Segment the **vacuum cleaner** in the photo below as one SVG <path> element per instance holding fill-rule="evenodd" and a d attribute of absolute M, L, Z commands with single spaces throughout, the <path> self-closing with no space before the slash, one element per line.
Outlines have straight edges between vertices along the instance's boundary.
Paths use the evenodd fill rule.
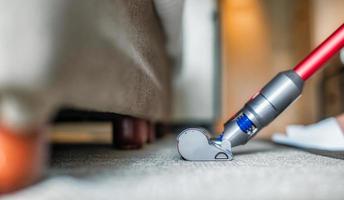
<path fill-rule="evenodd" d="M 182 158 L 192 161 L 233 160 L 232 148 L 237 146 L 246 144 L 251 139 L 262 129 L 270 123 L 286 109 L 291 104 L 300 97 L 303 88 L 304 82 L 323 66 L 326 61 L 327 61 L 344 46 L 344 23 L 338 29 L 291 70 L 285 71 L 279 73 L 259 91 L 254 95 L 250 99 L 235 115 L 224 124 L 224 131 L 217 137 L 212 137 L 207 130 L 199 128 L 189 128 L 181 132 L 177 138 L 177 148 Z"/>

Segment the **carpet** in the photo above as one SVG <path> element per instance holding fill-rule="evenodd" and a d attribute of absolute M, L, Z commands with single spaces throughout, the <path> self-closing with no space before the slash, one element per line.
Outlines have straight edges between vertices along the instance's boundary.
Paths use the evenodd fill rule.
<path fill-rule="evenodd" d="M 2 197 L 9 200 L 73 199 L 95 199 L 99 200 L 106 199 L 171 199 L 175 200 L 182 199 L 343 199 L 344 193 L 344 160 L 317 155 L 299 150 L 277 145 L 263 141 L 253 141 L 235 150 L 233 161 L 208 162 L 193 162 L 181 160 L 176 149 L 175 135 L 171 135 L 146 146 L 142 150 L 128 151 L 113 150 L 109 145 L 58 145 L 53 148 L 52 163 L 45 179 L 30 188 Z"/>

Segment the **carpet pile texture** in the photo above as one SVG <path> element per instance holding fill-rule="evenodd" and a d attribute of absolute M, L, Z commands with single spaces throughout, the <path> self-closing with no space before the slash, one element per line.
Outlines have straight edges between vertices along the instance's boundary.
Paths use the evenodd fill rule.
<path fill-rule="evenodd" d="M 344 199 L 344 160 L 326 157 L 262 141 L 253 141 L 235 150 L 235 156 L 233 161 L 206 162 L 192 162 L 181 160 L 176 149 L 176 136 L 172 135 L 145 147 L 141 150 L 129 151 L 112 150 L 110 146 L 103 145 L 79 145 L 57 146 L 53 148 L 52 164 L 45 179 L 30 188 L 2 197 L 11 200 L 24 199 L 28 200 L 53 199 L 133 199 L 169 199 L 173 200 L 184 199 Z"/>

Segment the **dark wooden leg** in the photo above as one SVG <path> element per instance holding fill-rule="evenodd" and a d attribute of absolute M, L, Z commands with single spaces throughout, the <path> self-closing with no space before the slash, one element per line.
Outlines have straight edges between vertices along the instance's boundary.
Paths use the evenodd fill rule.
<path fill-rule="evenodd" d="M 156 139 L 155 124 L 152 122 L 148 122 L 148 143 L 153 143 Z"/>
<path fill-rule="evenodd" d="M 142 148 L 145 143 L 147 142 L 148 138 L 148 126 L 146 121 L 141 119 L 131 117 L 127 116 L 123 116 L 113 121 L 113 143 L 116 148 L 125 149 L 135 149 Z"/>
<path fill-rule="evenodd" d="M 147 121 L 142 119 L 137 119 L 136 117 L 135 121 L 134 126 L 135 124 L 135 131 L 137 134 L 137 136 L 142 144 L 143 144 L 147 143 L 149 134 L 148 122 Z"/>
<path fill-rule="evenodd" d="M 45 134 L 43 130 L 25 130 L 15 131 L 0 125 L 0 194 L 10 192 L 21 188 L 31 184 L 38 180 L 42 175 L 46 166 L 48 156 L 47 139 L 46 141 L 47 134 Z"/>

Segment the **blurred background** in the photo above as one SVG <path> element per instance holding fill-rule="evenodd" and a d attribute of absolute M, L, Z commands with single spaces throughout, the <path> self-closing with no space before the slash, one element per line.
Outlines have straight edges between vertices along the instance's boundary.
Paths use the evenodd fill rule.
<path fill-rule="evenodd" d="M 298 198 L 316 196 L 313 188 L 322 187 L 316 191 L 327 198 L 335 186 L 342 198 L 341 177 L 342 162 L 323 159 L 268 143 L 257 143 L 242 153 L 242 160 L 230 162 L 214 162 L 205 164 L 197 162 L 183 162 L 176 149 L 176 135 L 180 130 L 190 127 L 206 127 L 216 134 L 221 133 L 225 122 L 243 106 L 245 102 L 279 72 L 291 69 L 322 41 L 344 22 L 344 0 L 135 0 L 29 0 L 0 0 L 0 194 L 10 192 L 30 185 L 47 176 L 32 192 L 23 193 L 35 199 L 49 199 L 51 194 L 60 199 L 68 190 L 71 197 L 79 199 L 82 194 L 87 199 L 101 195 L 106 199 L 115 193 L 124 199 L 129 196 L 140 198 L 147 196 L 180 199 L 218 195 L 226 196 L 236 194 L 239 198 L 247 195 L 247 188 L 256 189 L 249 195 L 275 195 L 277 200 L 283 193 Z M 256 137 L 266 140 L 275 132 L 285 132 L 285 127 L 290 124 L 307 124 L 344 112 L 344 49 L 326 64 L 327 68 L 319 72 L 307 81 L 301 98 Z M 151 144 L 168 133 L 175 133 L 165 140 Z M 323 170 L 312 171 L 315 165 L 321 165 Z M 338 166 L 328 171 L 329 166 Z M 31 199 L 21 196 L 17 199 Z"/>
<path fill-rule="evenodd" d="M 1 60 L 0 77 L 0 111 L 2 121 L 15 127 L 46 123 L 50 121 L 61 123 L 66 122 L 108 122 L 107 129 L 121 123 L 121 117 L 133 118 L 150 127 L 166 127 L 172 127 L 175 133 L 185 127 L 204 126 L 220 134 L 225 121 L 238 111 L 251 96 L 280 71 L 291 69 L 315 47 L 339 26 L 343 23 L 344 0 L 323 1 L 319 0 L 217 0 L 180 0 L 176 1 L 164 0 L 96 2 L 92 0 L 86 2 L 78 1 L 73 2 L 62 0 L 56 2 L 39 0 L 35 0 L 29 5 L 18 8 L 18 2 L 4 3 L 1 9 L 0 38 L 2 42 L 0 49 Z M 287 124 L 307 124 L 328 116 L 332 116 L 343 112 L 343 66 L 338 54 L 326 65 L 331 66 L 313 76 L 306 84 L 302 97 L 275 121 L 257 136 L 268 139 L 273 132 L 283 132 Z M 16 15 L 17 9 L 21 9 L 20 15 Z M 70 138 L 70 132 L 65 137 Z"/>
<path fill-rule="evenodd" d="M 174 81 L 174 120 L 178 122 L 199 122 L 217 125 L 214 130 L 221 131 L 223 123 L 239 110 L 248 99 L 276 74 L 281 71 L 291 69 L 313 49 L 339 26 L 343 23 L 344 15 L 343 11 L 344 1 L 340 0 L 327 1 L 317 0 L 305 0 L 301 1 L 293 0 L 243 0 L 195 1 L 190 0 L 185 2 L 185 9 L 183 25 L 183 50 L 182 67 Z M 287 124 L 307 124 L 328 116 L 332 116 L 343 112 L 344 105 L 343 94 L 343 68 L 338 55 L 327 64 L 329 67 L 312 77 L 306 84 L 301 98 L 257 136 L 263 138 L 269 138 L 273 132 L 283 132 Z"/>

